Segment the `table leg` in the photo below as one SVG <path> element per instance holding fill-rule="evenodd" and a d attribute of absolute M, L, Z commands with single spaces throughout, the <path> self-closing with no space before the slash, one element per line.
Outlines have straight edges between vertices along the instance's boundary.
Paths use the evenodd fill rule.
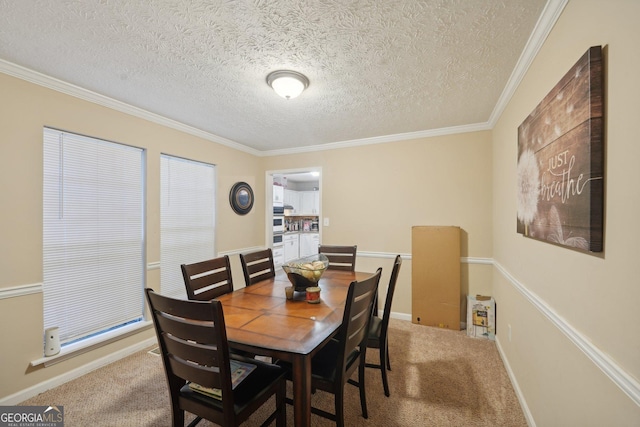
<path fill-rule="evenodd" d="M 293 370 L 292 374 L 293 380 L 294 424 L 297 427 L 306 427 L 311 425 L 311 357 L 308 355 L 297 355 L 293 361 Z"/>

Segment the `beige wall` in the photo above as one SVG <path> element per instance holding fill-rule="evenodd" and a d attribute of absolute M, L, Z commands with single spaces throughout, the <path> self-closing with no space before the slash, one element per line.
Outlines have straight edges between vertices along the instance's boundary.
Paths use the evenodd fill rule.
<path fill-rule="evenodd" d="M 496 265 L 494 291 L 498 304 L 498 340 L 536 424 L 541 426 L 590 425 L 640 426 L 640 407 L 624 394 L 618 386 L 603 374 L 601 367 L 619 369 L 620 382 L 635 383 L 636 394 L 640 377 L 640 324 L 637 320 L 637 302 L 640 295 L 639 229 L 633 225 L 640 216 L 640 173 L 637 123 L 640 116 L 640 85 L 637 77 L 640 61 L 638 53 L 640 2 L 633 0 L 599 1 L 571 0 L 566 7 L 493 131 L 493 189 L 494 193 L 493 238 L 493 254 Z M 517 151 L 517 128 L 533 109 L 588 48 L 597 44 L 604 47 L 606 89 L 605 250 L 601 255 L 589 255 L 528 239 L 516 234 L 515 170 Z M 507 339 L 508 324 L 512 329 L 512 340 Z M 580 346 L 594 354 L 590 360 Z"/>
<path fill-rule="evenodd" d="M 640 371 L 640 323 L 635 321 L 639 290 L 640 264 L 637 259 L 640 230 L 632 225 L 640 215 L 640 168 L 636 167 L 640 152 L 635 124 L 640 114 L 640 88 L 636 76 L 640 63 L 638 52 L 640 3 L 634 0 L 597 1 L 571 0 L 492 132 L 477 132 L 301 154 L 261 158 L 0 74 L 0 197 L 0 290 L 42 282 L 42 127 L 46 125 L 142 147 L 148 150 L 148 184 L 147 263 L 159 262 L 158 155 L 163 152 L 218 164 L 219 189 L 217 252 L 231 252 L 265 244 L 265 177 L 267 171 L 322 167 L 322 214 L 330 219 L 330 227 L 321 227 L 323 243 L 357 242 L 359 249 L 358 267 L 370 271 L 382 265 L 386 282 L 394 253 L 411 254 L 411 225 L 459 225 L 463 231 L 463 293 L 492 293 L 498 304 L 498 344 L 532 423 L 541 426 L 640 425 L 640 409 L 615 383 L 628 381 L 637 394 Z M 601 256 L 591 256 L 524 238 L 516 233 L 515 178 L 517 127 L 589 46 L 605 45 L 606 93 L 606 188 L 605 251 Z M 38 293 L 0 300 L 0 400 L 153 336 L 150 330 L 46 369 L 29 367 L 29 362 L 42 356 L 42 296 Z M 253 212 L 240 218 L 228 206 L 227 193 L 232 184 L 240 179 L 253 185 L 257 197 Z M 410 314 L 411 259 L 404 262 L 392 311 Z M 148 285 L 156 287 L 159 282 L 159 270 L 148 270 Z M 616 382 L 602 373 L 605 367 L 613 367 Z M 483 262 L 493 257 L 494 267 Z M 511 341 L 506 332 L 511 325 Z"/>
<path fill-rule="evenodd" d="M 289 169 L 321 167 L 321 216 L 330 218 L 330 227 L 321 226 L 322 242 L 328 244 L 358 244 L 357 268 L 374 270 L 379 266 L 383 267 L 382 283 L 387 283 L 393 261 L 393 254 L 411 254 L 411 227 L 415 225 L 456 225 L 462 228 L 462 257 L 490 259 L 492 254 L 491 235 L 491 145 L 490 132 L 486 131 L 316 152 L 265 158 L 265 169 L 270 172 Z M 463 264 L 462 288 L 464 296 L 468 293 L 489 293 L 491 289 L 491 266 L 471 261 Z M 404 261 L 399 277 L 392 310 L 397 313 L 411 314 L 411 259 Z"/>
<path fill-rule="evenodd" d="M 217 252 L 231 252 L 265 245 L 265 170 L 322 166 L 322 207 L 324 216 L 331 217 L 331 226 L 322 229 L 323 241 L 329 243 L 356 242 L 365 256 L 359 259 L 359 268 L 373 270 L 381 265 L 384 269 L 383 281 L 388 281 L 394 253 L 411 254 L 411 225 L 459 225 L 463 230 L 462 257 L 491 258 L 491 132 L 480 132 L 303 154 L 261 158 L 35 85 L 0 73 L 2 135 L 0 173 L 3 200 L 8 208 L 0 211 L 0 226 L 3 238 L 0 242 L 1 266 L 0 289 L 42 283 L 42 126 L 49 126 L 145 148 L 147 152 L 147 263 L 159 262 L 159 154 L 166 153 L 216 164 L 219 186 Z M 7 352 L 3 347 L 0 389 L 0 399 L 78 368 L 85 364 L 124 348 L 133 342 L 153 337 L 150 330 L 48 368 L 28 368 L 29 362 L 42 357 L 42 294 L 0 299 L 0 342 L 20 343 Z M 251 183 L 256 195 L 254 209 L 247 217 L 234 215 L 228 205 L 228 191 L 233 183 L 240 180 Z M 491 266 L 466 262 L 463 268 L 463 291 L 487 293 L 491 286 Z M 393 311 L 410 316 L 411 262 L 407 259 L 401 272 Z M 158 287 L 160 274 L 157 268 L 147 272 L 147 286 Z M 234 280 L 241 281 L 236 256 L 232 261 Z"/>
<path fill-rule="evenodd" d="M 0 214 L 0 289 L 42 284 L 42 128 L 48 126 L 144 148 L 147 152 L 147 263 L 159 263 L 159 155 L 165 153 L 217 164 L 218 191 L 217 252 L 223 252 L 264 245 L 264 191 L 257 191 L 255 209 L 248 215 L 241 217 L 233 213 L 228 202 L 228 192 L 234 182 L 242 180 L 259 189 L 265 188 L 260 158 L 138 118 L 5 75 L 0 73 L 0 193 L 2 203 Z M 151 330 L 47 368 L 30 368 L 28 363 L 43 356 L 43 336 L 42 293 L 0 299 L 0 399 L 39 383 L 56 377 L 153 335 Z M 147 275 L 147 286 L 159 287 L 159 269 L 150 269 Z"/>

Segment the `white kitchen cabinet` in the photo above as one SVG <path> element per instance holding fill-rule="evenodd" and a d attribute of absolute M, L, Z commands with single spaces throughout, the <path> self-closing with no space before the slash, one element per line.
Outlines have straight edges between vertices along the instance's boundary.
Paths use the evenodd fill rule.
<path fill-rule="evenodd" d="M 300 195 L 298 191 L 286 189 L 284 191 L 284 204 L 289 205 L 293 207 L 293 213 L 297 213 L 300 212 Z"/>
<path fill-rule="evenodd" d="M 301 191 L 300 194 L 301 204 L 300 213 L 302 214 L 319 215 L 319 191 Z"/>
<path fill-rule="evenodd" d="M 285 263 L 295 259 L 299 258 L 299 235 L 296 233 L 292 234 L 285 234 L 283 239 L 284 243 L 284 261 Z"/>
<path fill-rule="evenodd" d="M 299 239 L 300 253 L 300 257 L 304 257 L 313 255 L 318 253 L 319 237 L 319 233 L 301 233 Z"/>
<path fill-rule="evenodd" d="M 274 266 L 280 266 L 285 263 L 284 256 L 284 247 L 282 246 L 274 246 L 272 249 L 273 258 L 274 262 Z"/>
<path fill-rule="evenodd" d="M 281 186 L 274 185 L 273 188 L 273 202 L 275 203 L 282 204 L 284 201 L 284 188 Z"/>

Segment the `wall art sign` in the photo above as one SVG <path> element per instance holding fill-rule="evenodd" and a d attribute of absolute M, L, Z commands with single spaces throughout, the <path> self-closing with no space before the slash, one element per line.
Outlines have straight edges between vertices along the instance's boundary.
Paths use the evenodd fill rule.
<path fill-rule="evenodd" d="M 601 45 L 589 49 L 523 122 L 518 129 L 517 193 L 517 232 L 531 238 L 589 252 L 599 252 L 603 251 L 604 169 L 604 100 L 603 91 L 604 83 L 602 53 Z"/>

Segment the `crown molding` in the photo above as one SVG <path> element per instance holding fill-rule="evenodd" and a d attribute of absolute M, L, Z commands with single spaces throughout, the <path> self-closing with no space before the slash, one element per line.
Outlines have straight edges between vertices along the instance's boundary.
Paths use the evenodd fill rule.
<path fill-rule="evenodd" d="M 542 46 L 568 2 L 568 0 L 548 0 L 541 15 L 538 20 L 522 53 L 489 119 L 488 124 L 491 129 L 494 127 L 525 75 Z"/>
<path fill-rule="evenodd" d="M 260 151 L 239 143 L 131 105 L 43 74 L 4 60 L 0 60 L 0 72 L 62 93 L 162 125 L 234 149 L 259 157 L 265 157 L 323 151 L 376 144 L 457 134 L 478 131 L 492 130 L 554 25 L 569 0 L 548 0 L 538 21 L 488 121 L 481 123 L 390 135 L 334 142 L 325 144 L 287 149 Z"/>
<path fill-rule="evenodd" d="M 458 134 L 478 131 L 491 130 L 491 126 L 487 123 L 479 123 L 475 124 L 465 125 L 429 130 L 396 134 L 374 137 L 336 142 L 304 147 L 299 147 L 288 149 L 273 150 L 261 152 L 261 156 L 274 156 L 331 150 L 345 148 L 409 140 L 448 135 Z"/>
<path fill-rule="evenodd" d="M 62 93 L 133 116 L 195 136 L 225 146 L 257 156 L 262 155 L 259 151 L 225 138 L 193 127 L 157 114 L 80 87 L 7 61 L 0 59 L 0 72 L 58 92 Z"/>

